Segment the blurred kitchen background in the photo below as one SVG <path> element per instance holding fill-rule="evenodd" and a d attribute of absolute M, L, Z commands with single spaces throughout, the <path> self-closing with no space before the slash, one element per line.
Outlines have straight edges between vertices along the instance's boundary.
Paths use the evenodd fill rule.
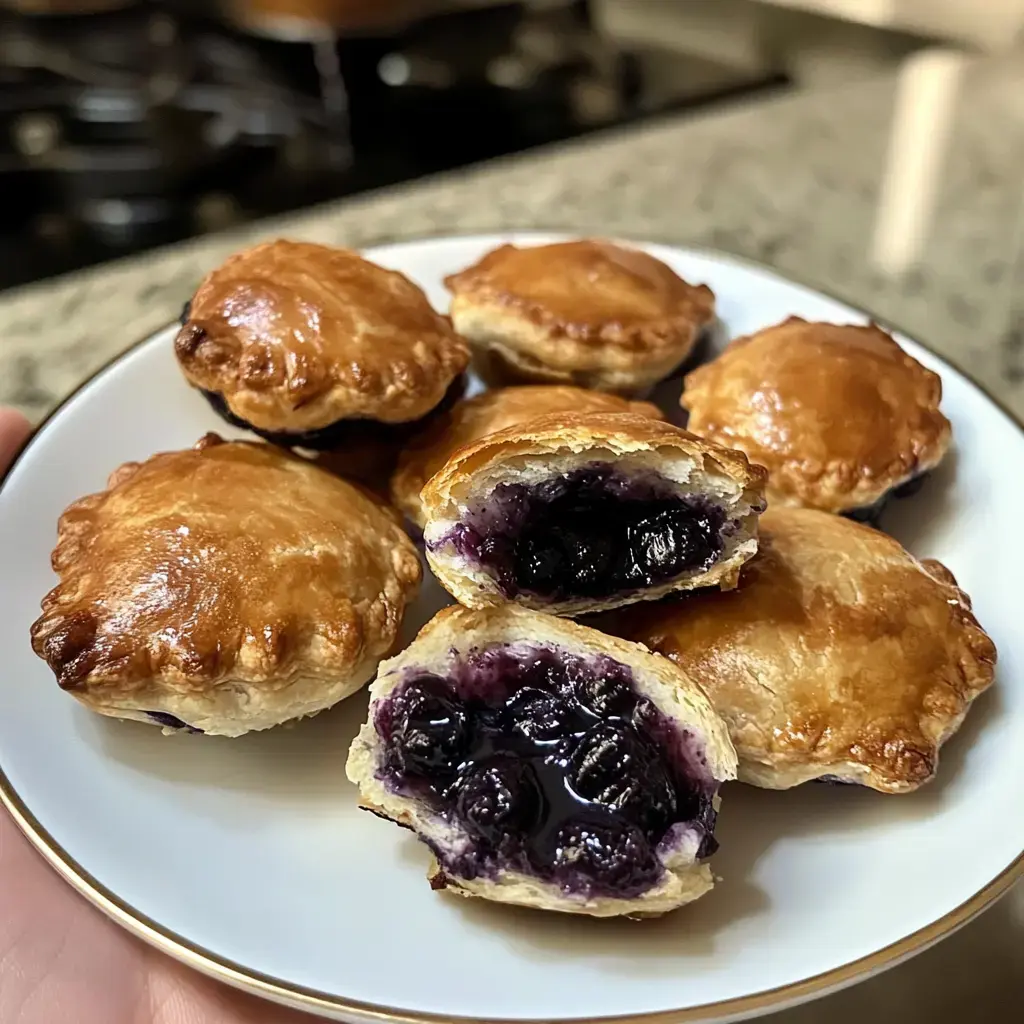
<path fill-rule="evenodd" d="M 895 66 L 923 47 L 1001 50 L 1018 40 L 1024 20 L 1024 0 L 360 0 L 0 0 L 0 289 L 277 213 L 671 112 L 696 112 L 770 90 L 822 88 Z"/>

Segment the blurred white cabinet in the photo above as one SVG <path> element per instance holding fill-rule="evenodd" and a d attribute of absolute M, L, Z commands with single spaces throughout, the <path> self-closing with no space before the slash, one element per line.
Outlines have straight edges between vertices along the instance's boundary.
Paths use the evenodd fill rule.
<path fill-rule="evenodd" d="M 899 66 L 909 54 L 921 48 L 926 38 L 961 47 L 997 51 L 1024 44 L 1024 0 L 592 0 L 599 21 L 615 38 L 672 48 L 754 71 L 784 71 L 800 86 L 830 86 Z"/>
<path fill-rule="evenodd" d="M 1005 48 L 1019 41 L 1024 25 L 1024 0 L 758 0 L 767 4 L 826 15 L 881 28 L 892 28 L 997 49 Z"/>

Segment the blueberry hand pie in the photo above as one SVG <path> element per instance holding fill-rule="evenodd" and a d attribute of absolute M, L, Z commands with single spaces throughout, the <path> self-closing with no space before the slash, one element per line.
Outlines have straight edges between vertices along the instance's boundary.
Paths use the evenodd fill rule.
<path fill-rule="evenodd" d="M 422 528 L 425 521 L 420 495 L 423 486 L 447 461 L 456 450 L 491 433 L 553 413 L 564 412 L 632 412 L 658 419 L 663 418 L 659 408 L 647 402 L 631 402 L 616 396 L 569 386 L 534 385 L 495 389 L 459 402 L 447 413 L 436 418 L 426 430 L 403 450 L 391 481 L 391 500 L 416 525 Z"/>
<path fill-rule="evenodd" d="M 689 412 L 688 428 L 698 435 L 742 451 L 769 471 L 768 494 L 769 502 L 846 513 L 868 520 L 875 519 L 888 495 L 909 485 L 941 461 L 950 443 L 950 424 L 939 410 L 941 379 L 904 352 L 892 337 L 876 325 L 838 325 L 808 322 L 793 316 L 781 324 L 733 341 L 720 357 L 687 375 L 681 403 Z"/>
<path fill-rule="evenodd" d="M 392 514 L 355 487 L 281 450 L 261 444 L 227 443 L 210 434 L 193 449 L 159 454 L 144 462 L 125 464 L 111 476 L 107 490 L 76 501 L 62 515 L 52 562 L 60 581 L 42 602 L 42 614 L 32 627 L 32 647 L 48 662 L 62 688 L 99 714 L 219 735 L 236 736 L 324 710 L 363 686 L 393 647 L 406 607 L 418 589 L 422 570 L 417 553 Z"/>
<path fill-rule="evenodd" d="M 472 343 L 483 359 L 485 376 L 507 382 L 570 383 L 593 389 L 630 394 L 644 392 L 685 361 L 704 326 L 714 319 L 714 295 L 708 287 L 688 284 L 664 263 L 645 253 L 603 241 L 581 240 L 526 248 L 505 245 L 487 254 L 475 265 L 448 277 L 445 282 L 452 294 L 451 315 L 455 329 Z"/>
<path fill-rule="evenodd" d="M 757 516 L 763 509 L 764 472 L 738 453 L 715 446 L 667 423 L 630 413 L 557 414 L 489 435 L 460 449 L 422 490 L 427 556 L 438 579 L 460 603 L 477 608 L 512 599 L 526 606 L 567 615 L 609 608 L 698 586 L 733 586 L 740 565 L 757 550 Z"/>
<path fill-rule="evenodd" d="M 371 689 L 370 715 L 350 750 L 347 772 L 360 789 L 361 805 L 414 831 L 434 852 L 431 887 L 502 902 L 595 916 L 658 915 L 697 898 L 713 886 L 706 858 L 717 849 L 714 833 L 720 783 L 734 777 L 736 761 L 726 730 L 702 692 L 677 667 L 637 646 L 544 614 L 506 605 L 484 610 L 446 608 L 427 624 L 410 647 L 383 665 Z"/>
<path fill-rule="evenodd" d="M 727 723 L 738 754 L 740 780 L 780 790 L 814 779 L 861 784 L 886 793 L 910 792 L 934 776 L 942 743 L 958 729 L 972 701 L 993 682 L 996 648 L 972 615 L 971 604 L 949 571 L 934 560 L 917 561 L 892 538 L 861 524 L 817 510 L 772 507 L 761 519 L 759 554 L 744 567 L 738 588 L 728 593 L 705 592 L 625 611 L 615 630 L 669 657 L 703 688 Z"/>
<path fill-rule="evenodd" d="M 350 250 L 299 242 L 273 241 L 236 254 L 206 277 L 190 302 L 174 348 L 184 375 L 230 423 L 250 429 L 276 443 L 315 449 L 333 448 L 366 435 L 414 430 L 418 421 L 446 401 L 458 397 L 469 356 L 467 345 L 454 332 L 448 319 L 435 312 L 421 289 L 399 273 L 379 267 Z"/>

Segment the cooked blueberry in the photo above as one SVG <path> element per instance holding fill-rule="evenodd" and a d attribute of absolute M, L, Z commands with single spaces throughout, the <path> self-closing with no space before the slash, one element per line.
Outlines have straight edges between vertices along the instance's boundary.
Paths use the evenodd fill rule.
<path fill-rule="evenodd" d="M 564 556 L 568 572 L 583 586 L 601 579 L 610 569 L 612 561 L 612 547 L 610 539 L 594 524 L 588 524 L 567 510 L 565 521 L 549 525 L 547 531 L 541 534 L 549 544 L 559 549 Z"/>
<path fill-rule="evenodd" d="M 581 741 L 571 759 L 567 778 L 574 791 L 582 798 L 615 810 L 634 823 L 649 829 L 667 827 L 676 809 L 675 790 L 656 754 L 631 728 L 601 723 L 592 729 Z"/>
<path fill-rule="evenodd" d="M 481 550 L 483 539 L 479 531 L 467 524 L 462 523 L 455 525 L 447 539 L 454 549 L 465 558 L 475 561 L 484 561 Z"/>
<path fill-rule="evenodd" d="M 560 546 L 552 544 L 548 538 L 543 538 L 539 541 L 532 538 L 523 542 L 521 548 L 517 553 L 516 574 L 519 585 L 532 590 L 545 590 L 554 589 L 560 586 L 566 571 L 566 561 L 564 552 Z"/>
<path fill-rule="evenodd" d="M 644 782 L 644 788 L 631 796 L 624 805 L 624 813 L 650 832 L 659 832 L 668 827 L 677 815 L 677 805 L 676 788 L 670 779 L 665 765 L 657 761 L 653 761 L 648 764 Z"/>
<path fill-rule="evenodd" d="M 536 742 L 545 742 L 565 737 L 571 730 L 572 711 L 558 695 L 532 687 L 523 687 L 509 700 L 507 706 L 511 727 L 529 740 Z"/>
<path fill-rule="evenodd" d="M 471 767 L 458 782 L 456 807 L 458 814 L 470 832 L 495 846 L 511 832 L 526 829 L 536 820 L 540 805 L 536 781 L 528 763 L 520 759 L 505 756 Z"/>
<path fill-rule="evenodd" d="M 632 709 L 631 720 L 635 729 L 642 734 L 654 734 L 658 729 L 660 714 L 650 699 L 642 698 L 637 701 Z"/>
<path fill-rule="evenodd" d="M 606 657 L 587 657 L 520 641 L 475 651 L 454 664 L 450 680 L 427 674 L 412 678 L 376 707 L 374 722 L 386 750 L 379 778 L 398 791 L 417 795 L 468 838 L 455 852 L 434 851 L 447 869 L 470 879 L 503 870 L 531 873 L 568 891 L 624 896 L 634 895 L 655 884 L 663 868 L 654 851 L 674 823 L 702 829 L 702 855 L 714 852 L 714 783 L 691 761 L 672 760 L 693 739 L 679 733 L 649 700 L 638 696 L 628 668 Z"/>
<path fill-rule="evenodd" d="M 507 597 L 524 592 L 554 599 L 605 596 L 662 582 L 687 571 L 707 569 L 722 551 L 725 514 L 721 507 L 698 497 L 678 495 L 674 485 L 656 476 L 630 477 L 603 463 L 531 485 L 514 484 L 498 486 L 483 507 L 478 508 L 449 535 L 434 544 L 453 544 L 462 554 L 489 569 Z"/>
<path fill-rule="evenodd" d="M 672 578 L 687 567 L 704 567 L 717 553 L 711 539 L 719 527 L 706 515 L 685 513 L 678 509 L 663 509 L 629 528 L 630 578 L 639 585 L 647 585 Z"/>
<path fill-rule="evenodd" d="M 713 856 L 719 848 L 719 844 L 712 831 L 707 831 L 697 851 L 697 857 L 701 859 L 707 858 Z"/>
<path fill-rule="evenodd" d="M 540 658 L 520 662 L 520 671 L 516 678 L 519 686 L 523 688 L 531 688 L 553 693 L 562 693 L 565 687 L 566 672 L 564 663 L 548 658 Z"/>
<path fill-rule="evenodd" d="M 568 777 L 575 792 L 584 799 L 614 806 L 623 789 L 642 782 L 640 775 L 644 760 L 640 753 L 636 739 L 620 727 L 605 723 L 594 726 L 582 739 L 571 760 Z"/>
<path fill-rule="evenodd" d="M 565 589 L 581 593 L 589 593 L 607 577 L 612 568 L 613 558 L 612 542 L 601 529 L 581 524 L 558 523 L 544 525 L 526 534 L 517 546 L 515 554 L 515 575 L 520 586 L 539 591 Z"/>
<path fill-rule="evenodd" d="M 576 680 L 575 689 L 577 698 L 584 707 L 601 717 L 621 717 L 629 715 L 636 704 L 636 699 L 630 687 L 622 680 L 606 673 L 596 674 L 588 673 Z"/>
<path fill-rule="evenodd" d="M 574 822 L 562 827 L 556 839 L 555 872 L 567 880 L 597 883 L 601 888 L 627 896 L 650 887 L 658 878 L 660 867 L 647 840 L 640 829 L 628 824 L 612 825 Z"/>
<path fill-rule="evenodd" d="M 424 677 L 407 684 L 395 699 L 392 722 L 391 748 L 403 768 L 407 771 L 427 775 L 450 769 L 456 764 L 468 740 L 466 714 L 457 704 L 453 693 L 443 681 L 433 677 Z"/>
<path fill-rule="evenodd" d="M 633 563 L 639 573 L 645 575 L 657 572 L 670 562 L 676 562 L 680 548 L 685 542 L 682 536 L 683 526 L 676 511 L 665 509 L 646 519 L 642 520 L 629 528 L 628 535 Z"/>

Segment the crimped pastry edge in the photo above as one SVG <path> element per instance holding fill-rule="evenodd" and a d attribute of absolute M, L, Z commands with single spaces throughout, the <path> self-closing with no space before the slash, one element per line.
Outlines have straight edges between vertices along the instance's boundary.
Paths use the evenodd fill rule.
<path fill-rule="evenodd" d="M 314 636 L 305 644 L 285 644 L 280 658 L 238 657 L 229 673 L 212 670 L 186 672 L 176 665 L 166 664 L 142 679 L 126 673 L 122 666 L 101 662 L 90 670 L 83 684 L 65 690 L 85 707 L 106 716 L 159 726 L 146 712 L 168 713 L 208 735 L 234 737 L 315 715 L 360 690 L 372 676 L 381 660 L 394 648 L 403 615 L 419 589 L 423 573 L 418 555 L 399 525 L 397 515 L 363 487 L 325 474 L 334 487 L 346 487 L 359 502 L 373 504 L 393 539 L 390 579 L 377 601 L 397 617 L 393 637 L 381 644 L 361 645 L 356 658 Z M 72 502 L 61 515 L 52 560 L 59 582 L 43 597 L 41 613 L 30 629 L 35 654 L 47 660 L 44 649 L 47 638 L 71 620 L 80 595 L 65 577 L 65 570 L 76 565 L 84 556 L 98 525 L 96 520 L 110 492 L 128 483 L 156 460 L 229 445 L 271 455 L 303 472 L 325 473 L 291 453 L 250 441 L 226 441 L 214 433 L 207 433 L 191 448 L 157 453 L 146 460 L 124 463 L 111 472 L 105 489 Z"/>

